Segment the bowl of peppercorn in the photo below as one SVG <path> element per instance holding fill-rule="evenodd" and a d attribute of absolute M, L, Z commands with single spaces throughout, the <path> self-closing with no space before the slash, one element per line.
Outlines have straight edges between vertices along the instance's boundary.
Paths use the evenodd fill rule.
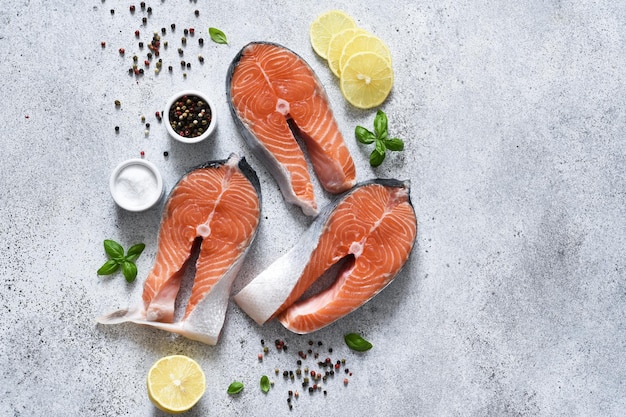
<path fill-rule="evenodd" d="M 184 90 L 174 95 L 168 100 L 164 116 L 165 125 L 168 132 L 175 140 L 188 144 L 201 142 L 210 136 L 215 129 L 217 123 L 215 108 L 210 99 L 202 92 L 195 90 Z"/>

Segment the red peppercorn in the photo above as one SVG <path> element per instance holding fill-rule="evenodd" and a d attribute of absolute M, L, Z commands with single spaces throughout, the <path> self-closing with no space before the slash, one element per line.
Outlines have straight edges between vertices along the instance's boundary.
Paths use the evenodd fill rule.
<path fill-rule="evenodd" d="M 261 361 L 263 360 L 263 355 L 264 354 L 260 353 L 258 355 L 258 360 Z"/>
<path fill-rule="evenodd" d="M 145 66 L 149 66 L 150 64 L 151 63 L 147 60 L 144 61 Z"/>
<path fill-rule="evenodd" d="M 125 54 L 125 50 L 124 48 L 120 48 L 119 51 L 120 55 L 124 55 Z"/>
<path fill-rule="evenodd" d="M 138 37 L 140 36 L 140 31 L 139 30 L 135 30 L 135 36 Z"/>
<path fill-rule="evenodd" d="M 145 156 L 145 152 L 143 151 L 140 152 L 141 157 L 144 157 Z"/>
<path fill-rule="evenodd" d="M 345 379 L 343 381 L 344 385 L 348 385 L 349 381 L 347 378 L 343 378 Z"/>
<path fill-rule="evenodd" d="M 101 47 L 104 48 L 106 46 L 106 42 L 104 41 L 101 42 Z"/>
<path fill-rule="evenodd" d="M 195 33 L 195 29 L 193 28 L 189 28 L 189 33 L 193 35 Z"/>
<path fill-rule="evenodd" d="M 130 6 L 129 8 L 131 13 L 135 12 L 135 5 L 130 5 Z"/>

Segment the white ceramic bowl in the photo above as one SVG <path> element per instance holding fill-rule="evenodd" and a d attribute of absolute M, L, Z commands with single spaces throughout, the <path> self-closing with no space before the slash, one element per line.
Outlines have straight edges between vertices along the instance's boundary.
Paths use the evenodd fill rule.
<path fill-rule="evenodd" d="M 184 90 L 172 96 L 167 102 L 165 109 L 165 113 L 163 116 L 166 128 L 171 137 L 180 142 L 189 144 L 201 142 L 210 136 L 216 128 L 217 118 L 216 110 L 214 105 L 208 96 L 201 92 L 196 90 Z M 201 135 L 193 137 L 189 137 L 183 136 L 176 132 L 174 128 L 172 127 L 170 117 L 170 108 L 180 99 L 185 96 L 196 96 L 202 99 L 207 104 L 211 114 L 211 120 L 207 127 Z"/>
<path fill-rule="evenodd" d="M 161 198 L 164 192 L 164 186 L 162 177 L 156 166 L 150 162 L 143 159 L 130 159 L 119 164 L 112 172 L 109 181 L 109 186 L 111 194 L 115 202 L 123 209 L 134 212 L 138 212 L 146 210 L 154 206 Z"/>

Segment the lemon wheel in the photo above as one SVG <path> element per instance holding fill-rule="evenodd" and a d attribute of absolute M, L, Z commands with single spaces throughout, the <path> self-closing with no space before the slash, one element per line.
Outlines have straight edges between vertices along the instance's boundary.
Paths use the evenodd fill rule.
<path fill-rule="evenodd" d="M 340 56 L 339 67 L 341 71 L 350 57 L 355 54 L 361 52 L 374 52 L 385 58 L 391 64 L 392 60 L 390 51 L 387 45 L 378 37 L 368 33 L 360 33 L 348 40 L 344 46 Z"/>
<path fill-rule="evenodd" d="M 383 103 L 391 91 L 394 79 L 391 63 L 384 57 L 374 52 L 360 52 L 353 55 L 347 60 L 341 73 L 340 84 L 341 91 L 347 101 L 356 107 L 364 109 L 368 109 L 379 105 Z"/>
<path fill-rule="evenodd" d="M 340 76 L 340 61 L 344 47 L 347 43 L 357 35 L 367 33 L 364 29 L 358 28 L 351 28 L 343 30 L 332 37 L 329 43 L 327 54 L 328 65 L 332 72 L 338 77 Z"/>
<path fill-rule="evenodd" d="M 347 14 L 340 10 L 331 10 L 320 15 L 312 22 L 309 33 L 312 47 L 315 52 L 324 59 L 327 59 L 327 53 L 329 44 L 332 37 L 343 30 L 353 28 L 357 26 L 355 21 Z"/>

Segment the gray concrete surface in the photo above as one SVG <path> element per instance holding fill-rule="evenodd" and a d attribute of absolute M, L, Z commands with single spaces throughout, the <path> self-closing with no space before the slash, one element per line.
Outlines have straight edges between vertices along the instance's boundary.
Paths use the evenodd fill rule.
<path fill-rule="evenodd" d="M 0 164 L 1 271 L 0 300 L 0 416 L 161 416 L 146 397 L 145 376 L 152 363 L 166 354 L 183 353 L 199 361 L 207 375 L 207 393 L 188 416 L 364 415 L 441 416 L 621 416 L 626 408 L 626 260 L 626 24 L 626 3 L 619 1 L 416 1 L 368 2 L 364 1 L 264 2 L 152 1 L 146 26 L 141 21 L 146 12 L 129 13 L 128 1 L 6 1 L 0 9 L 0 82 L 2 141 Z M 264 199 L 262 227 L 233 290 L 241 287 L 294 243 L 309 221 L 295 208 L 285 206 L 274 181 L 246 148 L 228 112 L 224 84 L 227 67 L 239 48 L 253 40 L 275 41 L 295 50 L 312 65 L 326 88 L 337 119 L 356 162 L 359 181 L 375 177 L 409 178 L 420 225 L 416 247 L 405 269 L 387 289 L 359 311 L 310 337 L 291 334 L 274 322 L 260 328 L 231 302 L 220 344 L 212 347 L 139 326 L 103 327 L 95 324 L 95 316 L 130 304 L 141 296 L 141 285 L 154 259 L 161 207 L 136 215 L 116 208 L 107 189 L 108 173 L 122 160 L 144 154 L 161 169 L 168 190 L 189 167 L 236 152 L 244 153 L 261 178 Z M 355 125 L 370 125 L 375 111 L 359 111 L 346 104 L 330 71 L 309 47 L 308 26 L 319 13 L 339 6 L 388 43 L 394 58 L 395 87 L 382 107 L 389 115 L 390 133 L 406 140 L 406 151 L 391 155 L 378 170 L 368 167 L 368 149 L 353 139 Z M 212 95 L 218 108 L 219 126 L 213 141 L 189 147 L 173 142 L 154 116 L 173 92 L 194 87 Z M 326 381 L 327 395 L 301 393 L 289 412 L 286 392 L 300 386 L 274 374 L 274 368 L 295 369 L 296 351 L 308 348 L 308 340 L 324 342 L 321 356 L 343 357 L 353 374 L 345 387 L 342 374 Z M 101 242 L 108 237 L 127 245 L 141 241 L 148 246 L 138 261 L 139 280 L 128 285 L 119 274 L 108 278 L 95 275 L 105 258 Z M 144 58 L 133 32 L 139 28 L 144 42 L 165 25 L 170 46 L 162 54 L 164 71 L 139 78 L 127 75 L 133 53 Z M 360 331 L 375 347 L 365 354 L 350 353 L 342 341 L 343 333 Z M 192 66 L 183 78 L 177 50 L 184 27 L 195 27 L 184 54 Z M 285 339 L 290 350 L 278 353 L 272 346 L 263 363 L 256 360 L 263 340 Z M 211 43 L 206 32 L 211 25 L 227 33 L 229 45 Z M 268 395 L 261 392 L 257 383 L 264 373 L 276 381 Z M 225 393 L 232 380 L 244 381 L 245 390 L 234 398 Z M 141 115 L 152 125 L 146 136 Z M 328 199 L 315 183 L 321 201 Z"/>

